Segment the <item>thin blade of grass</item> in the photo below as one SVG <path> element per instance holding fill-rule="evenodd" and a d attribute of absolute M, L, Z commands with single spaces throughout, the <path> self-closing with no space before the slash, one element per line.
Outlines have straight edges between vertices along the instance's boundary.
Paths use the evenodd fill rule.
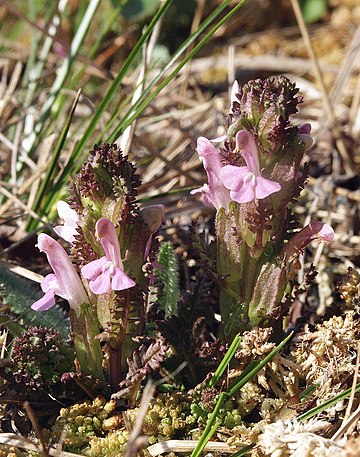
<path fill-rule="evenodd" d="M 253 443 L 249 445 L 248 445 L 242 449 L 231 455 L 230 457 L 240 457 L 245 456 L 248 452 L 249 451 L 257 444 Z"/>
<path fill-rule="evenodd" d="M 143 93 L 136 104 L 124 115 L 122 120 L 119 125 L 110 135 L 108 139 L 109 142 L 115 141 L 123 132 L 144 110 L 169 83 L 179 72 L 194 56 L 202 47 L 226 21 L 232 17 L 244 4 L 246 0 L 241 0 L 237 5 L 214 26 L 185 57 L 162 83 L 150 94 L 152 88 L 163 76 L 169 67 L 169 63 L 165 68 L 152 82 Z M 212 20 L 216 18 L 229 3 L 232 0 L 226 0 L 202 23 L 197 31 L 185 41 L 186 46 L 183 44 L 175 54 L 176 58 L 183 53 L 204 30 Z M 170 60 L 174 62 L 174 57 Z"/>
<path fill-rule="evenodd" d="M 276 348 L 267 355 L 264 359 L 257 363 L 256 367 L 255 367 L 244 375 L 240 376 L 240 380 L 227 392 L 230 398 L 234 396 L 251 378 L 271 360 L 283 347 L 293 336 L 293 332 L 291 332 Z"/>
<path fill-rule="evenodd" d="M 71 159 L 66 170 L 64 170 L 64 173 L 69 174 L 75 162 L 83 151 L 86 144 L 95 130 L 101 117 L 115 96 L 117 91 L 118 90 L 123 79 L 143 45 L 150 36 L 155 26 L 171 4 L 173 0 L 166 0 L 161 6 L 149 25 L 135 45 L 122 66 L 117 76 L 112 83 L 106 94 L 100 103 L 81 139 L 77 144 L 72 154 Z"/>
<path fill-rule="evenodd" d="M 267 355 L 264 359 L 259 362 L 256 362 L 256 366 L 250 369 L 246 369 L 234 386 L 227 391 L 221 393 L 213 411 L 208 421 L 202 436 L 199 441 L 198 444 L 191 455 L 191 457 L 199 457 L 205 446 L 212 436 L 211 432 L 214 428 L 215 433 L 216 429 L 215 425 L 219 422 L 218 413 L 228 400 L 229 400 L 259 371 L 278 353 L 291 338 L 294 335 L 292 331 L 288 336 Z"/>
<path fill-rule="evenodd" d="M 236 352 L 242 339 L 240 335 L 239 334 L 234 337 L 234 338 L 230 346 L 221 362 L 218 367 L 213 376 L 208 383 L 209 387 L 214 387 L 217 383 L 223 374 Z"/>
<path fill-rule="evenodd" d="M 317 406 L 313 408 L 299 416 L 297 417 L 298 421 L 303 421 L 308 419 L 324 411 L 338 402 L 350 396 L 353 389 L 356 392 L 360 392 L 360 383 L 357 383 L 355 389 L 351 388 L 350 388 L 328 400 Z"/>
<path fill-rule="evenodd" d="M 96 129 L 96 128 L 101 117 L 109 105 L 116 95 L 122 81 L 138 53 L 151 34 L 155 26 L 171 4 L 173 0 L 166 0 L 161 6 L 149 25 L 135 45 L 122 66 L 117 76 L 112 83 L 105 96 L 101 101 L 80 140 L 76 145 L 67 164 L 58 179 L 54 189 L 54 194 L 57 194 L 66 184 L 70 174 L 77 171 L 79 167 L 76 163 L 83 152 L 86 145 Z M 44 209 L 46 212 L 54 200 L 54 198 L 50 195 L 49 198 L 44 205 Z M 128 100 L 132 100 L 130 96 Z"/>
<path fill-rule="evenodd" d="M 70 112 L 68 116 L 65 124 L 61 132 L 55 147 L 53 154 L 52 159 L 50 163 L 46 174 L 37 193 L 37 196 L 32 207 L 32 211 L 36 212 L 39 210 L 41 203 L 46 195 L 51 193 L 55 198 L 57 194 L 54 195 L 53 190 L 53 180 L 56 173 L 56 170 L 59 157 L 64 145 L 70 128 L 74 113 L 80 97 L 81 90 L 79 90 L 71 108 Z M 35 230 L 38 222 L 31 218 L 26 229 L 29 231 Z M 44 215 L 44 210 L 39 213 Z"/>
<path fill-rule="evenodd" d="M 90 0 L 89 4 L 72 41 L 68 55 L 59 69 L 50 91 L 48 97 L 41 110 L 39 119 L 35 125 L 33 130 L 30 135 L 23 140 L 22 146 L 22 150 L 25 155 L 29 154 L 32 150 L 36 142 L 39 135 L 43 129 L 45 124 L 49 117 L 52 107 L 68 76 L 73 62 L 79 51 L 79 49 L 84 39 L 101 0 Z"/>

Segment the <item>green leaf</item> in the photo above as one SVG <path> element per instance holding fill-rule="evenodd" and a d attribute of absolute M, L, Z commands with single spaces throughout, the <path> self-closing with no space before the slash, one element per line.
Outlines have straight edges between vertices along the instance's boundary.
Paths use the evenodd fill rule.
<path fill-rule="evenodd" d="M 160 278 L 162 285 L 162 291 L 159 300 L 160 307 L 165 311 L 166 318 L 172 315 L 177 315 L 177 304 L 180 295 L 179 284 L 179 280 L 177 260 L 173 249 L 171 243 L 168 242 L 163 244 L 160 248 L 158 256 L 158 261 L 159 267 L 155 271 L 155 275 Z"/>
<path fill-rule="evenodd" d="M 64 312 L 59 307 L 55 306 L 47 311 L 46 313 L 36 312 L 31 309 L 31 305 L 43 295 L 38 288 L 33 286 L 31 282 L 17 275 L 6 268 L 0 266 L 0 297 L 4 304 L 8 305 L 10 312 L 19 316 L 19 320 L 23 322 L 27 326 L 41 326 L 52 327 L 59 331 L 66 339 L 70 333 L 70 321 L 65 316 Z M 18 333 L 19 328 L 15 329 Z M 4 325 L 7 324 L 3 321 Z"/>

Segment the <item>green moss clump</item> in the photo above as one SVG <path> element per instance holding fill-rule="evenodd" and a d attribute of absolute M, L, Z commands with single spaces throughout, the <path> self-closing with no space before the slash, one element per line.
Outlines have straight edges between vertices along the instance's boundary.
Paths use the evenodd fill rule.
<path fill-rule="evenodd" d="M 82 452 L 83 448 L 87 447 L 92 439 L 96 437 L 105 437 L 105 431 L 109 430 L 109 420 L 119 417 L 115 415 L 116 404 L 114 400 L 107 401 L 102 397 L 97 397 L 91 402 L 85 402 L 61 409 L 60 414 L 52 428 L 51 436 L 53 441 L 57 442 L 64 431 L 66 435 L 64 442 L 65 450 L 71 452 Z M 121 424 L 116 420 L 116 425 L 119 426 Z"/>

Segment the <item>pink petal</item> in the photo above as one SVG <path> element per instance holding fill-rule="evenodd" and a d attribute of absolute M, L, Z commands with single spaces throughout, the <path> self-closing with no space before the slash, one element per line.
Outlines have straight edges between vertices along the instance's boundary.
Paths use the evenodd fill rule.
<path fill-rule="evenodd" d="M 223 135 L 222 135 L 218 137 L 211 139 L 209 140 L 213 143 L 219 143 L 225 141 L 227 139 L 227 135 L 225 134 Z"/>
<path fill-rule="evenodd" d="M 274 181 L 261 177 L 256 177 L 256 181 L 255 194 L 257 199 L 262 199 L 272 194 L 281 190 L 281 185 L 278 183 Z"/>
<path fill-rule="evenodd" d="M 111 273 L 110 269 L 105 269 L 103 273 L 98 276 L 93 280 L 92 279 L 89 283 L 90 290 L 95 294 L 102 294 L 107 292 L 110 291 L 111 287 L 110 279 L 111 277 Z"/>
<path fill-rule="evenodd" d="M 63 225 L 59 226 L 57 226 L 53 228 L 54 231 L 58 236 L 72 244 L 75 240 L 75 235 L 77 234 L 77 230 L 72 227 Z"/>
<path fill-rule="evenodd" d="M 244 186 L 237 192 L 232 191 L 231 190 L 230 195 L 233 201 L 235 201 L 239 203 L 247 203 L 252 201 L 255 200 L 255 190 L 253 185 L 249 184 Z"/>
<path fill-rule="evenodd" d="M 105 257 L 107 256 L 104 256 L 99 259 L 92 261 L 81 268 L 81 272 L 83 277 L 90 280 L 95 280 L 102 272 L 103 267 L 110 261 Z"/>
<path fill-rule="evenodd" d="M 288 259 L 294 258 L 299 255 L 312 240 L 318 239 L 321 241 L 328 242 L 333 240 L 334 236 L 334 232 L 331 226 L 322 222 L 318 221 L 313 221 L 297 233 L 291 238 L 285 248 L 286 255 Z"/>
<path fill-rule="evenodd" d="M 112 277 L 111 289 L 116 290 L 122 290 L 130 288 L 135 286 L 137 284 L 130 278 L 129 278 L 123 270 L 119 268 L 115 268 L 115 271 Z"/>
<path fill-rule="evenodd" d="M 256 176 L 260 176 L 260 169 L 258 156 L 258 152 L 254 137 L 246 130 L 240 130 L 236 135 L 236 144 L 237 148 L 241 151 L 244 158 L 249 171 L 253 172 Z"/>
<path fill-rule="evenodd" d="M 227 210 L 230 202 L 229 192 L 223 184 L 220 175 L 220 170 L 222 169 L 222 165 L 220 155 L 208 139 L 201 137 L 197 141 L 197 150 L 199 155 L 203 160 L 203 165 L 208 177 L 208 199 L 217 210 L 221 208 Z"/>
<path fill-rule="evenodd" d="M 229 165 L 225 165 L 222 169 L 220 173 L 221 178 L 225 187 L 230 190 L 238 192 L 243 185 L 244 184 L 244 180 L 249 173 L 248 167 L 244 166 L 240 167 Z"/>
<path fill-rule="evenodd" d="M 44 293 L 45 293 L 50 289 L 56 290 L 54 289 L 57 288 L 58 290 L 58 285 L 55 274 L 48 274 L 41 282 L 41 288 Z M 56 284 L 56 287 L 53 286 Z"/>
<path fill-rule="evenodd" d="M 100 218 L 97 222 L 95 227 L 96 235 L 100 240 L 100 242 L 104 250 L 106 257 L 110 260 L 117 266 L 122 267 L 122 262 L 121 258 L 119 242 L 115 227 L 113 223 L 109 219 L 105 218 Z"/>
<path fill-rule="evenodd" d="M 165 213 L 165 209 L 164 205 L 158 204 L 160 205 L 153 205 L 146 207 L 141 210 L 141 214 L 147 226 L 149 227 L 151 234 L 148 239 L 145 247 L 144 256 L 144 260 L 147 258 L 150 251 L 153 236 L 159 228 L 163 221 Z"/>
<path fill-rule="evenodd" d="M 73 243 L 75 239 L 75 235 L 77 234 L 77 230 L 79 219 L 77 212 L 70 207 L 66 202 L 62 201 L 58 201 L 56 205 L 59 217 L 63 220 L 63 226 L 57 226 L 53 229 L 59 236 L 70 243 Z"/>
<path fill-rule="evenodd" d="M 42 298 L 38 300 L 31 305 L 31 308 L 36 311 L 45 311 L 49 309 L 55 305 L 55 292 L 53 289 L 49 289 Z"/>
<path fill-rule="evenodd" d="M 201 200 L 204 206 L 212 208 L 214 207 L 214 203 L 211 200 L 209 195 L 210 191 L 209 190 L 209 186 L 206 184 L 205 183 L 202 187 L 195 189 L 194 189 L 189 193 L 192 195 L 196 194 L 197 193 L 202 193 Z"/>
<path fill-rule="evenodd" d="M 310 135 L 311 131 L 311 124 L 309 123 L 305 123 L 299 127 L 298 133 L 301 134 L 305 134 Z"/>
<path fill-rule="evenodd" d="M 298 134 L 298 140 L 304 143 L 305 148 L 305 152 L 306 151 L 312 147 L 314 141 L 311 135 L 310 134 L 311 130 L 311 126 L 308 122 L 299 127 Z"/>
<path fill-rule="evenodd" d="M 88 298 L 82 283 L 68 255 L 62 246 L 48 235 L 42 233 L 38 237 L 38 246 L 40 251 L 46 254 L 48 261 L 54 272 L 56 281 L 55 293 L 68 301 L 70 306 L 75 310 L 77 314 L 80 313 L 80 305 L 85 302 L 88 302 Z M 47 281 L 45 281 L 44 286 L 48 287 Z M 54 287 L 52 284 L 50 287 Z"/>

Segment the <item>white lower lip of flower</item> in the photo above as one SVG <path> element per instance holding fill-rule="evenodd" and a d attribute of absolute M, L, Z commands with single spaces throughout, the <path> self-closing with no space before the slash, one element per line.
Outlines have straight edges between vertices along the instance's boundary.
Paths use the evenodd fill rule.
<path fill-rule="evenodd" d="M 48 289 L 50 290 L 51 289 L 55 291 L 55 292 L 59 292 L 60 291 L 58 283 L 56 279 L 55 279 L 51 281 L 50 281 L 48 285 Z"/>
<path fill-rule="evenodd" d="M 245 176 L 244 180 L 244 184 L 250 184 L 250 183 L 254 185 L 255 185 L 255 175 L 253 173 L 249 173 Z"/>
<path fill-rule="evenodd" d="M 109 261 L 103 266 L 103 272 L 107 271 L 105 270 L 110 270 L 110 274 L 113 274 L 116 266 L 115 266 L 113 262 Z"/>

